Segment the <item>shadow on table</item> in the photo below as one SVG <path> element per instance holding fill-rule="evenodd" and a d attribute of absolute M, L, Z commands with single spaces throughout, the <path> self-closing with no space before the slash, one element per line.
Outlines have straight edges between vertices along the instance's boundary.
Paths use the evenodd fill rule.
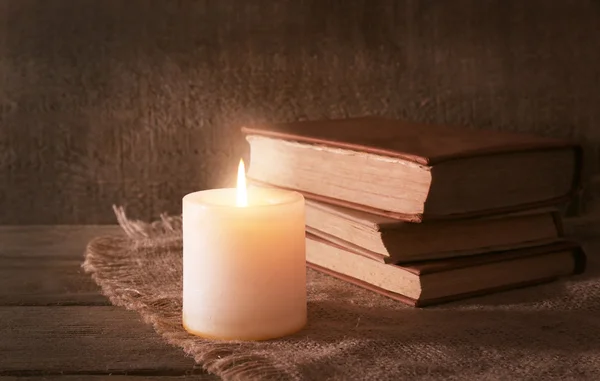
<path fill-rule="evenodd" d="M 490 349 L 513 348 L 537 348 L 581 351 L 600 348 L 600 280 L 600 267 L 593 263 L 586 273 L 547 284 L 493 294 L 421 309 L 406 307 L 401 304 L 357 288 L 353 292 L 320 274 L 312 277 L 316 283 L 324 282 L 345 292 L 341 294 L 334 291 L 336 298 L 313 296 L 309 302 L 309 324 L 302 334 L 310 340 L 334 342 L 351 338 L 367 342 L 432 343 L 451 346 L 458 344 Z"/>
<path fill-rule="evenodd" d="M 508 346 L 581 350 L 600 346 L 600 319 L 597 318 L 600 308 L 596 305 L 594 309 L 584 310 L 494 310 L 410 309 L 391 311 L 372 308 L 352 308 L 343 302 L 327 301 L 310 305 L 310 322 L 304 333 L 314 340 L 335 341 L 347 337 L 368 339 L 379 341 L 395 341 L 406 343 L 415 340 L 420 342 L 427 341 L 438 344 L 450 344 L 462 341 L 470 342 L 479 347 L 500 347 L 504 348 Z M 349 318 L 335 321 L 318 318 L 322 310 L 334 311 Z M 325 336 L 311 332 L 326 330 L 330 333 Z"/>

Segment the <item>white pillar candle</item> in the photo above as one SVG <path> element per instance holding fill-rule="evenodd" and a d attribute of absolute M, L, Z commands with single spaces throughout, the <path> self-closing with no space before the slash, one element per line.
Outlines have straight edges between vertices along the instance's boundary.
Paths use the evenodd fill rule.
<path fill-rule="evenodd" d="M 241 161 L 238 176 L 238 188 L 209 190 L 187 194 L 183 199 L 183 325 L 188 332 L 205 338 L 231 340 L 266 340 L 291 334 L 301 329 L 306 323 L 305 219 L 304 214 L 304 198 L 300 193 L 274 189 L 251 188 L 246 191 L 244 169 Z"/>

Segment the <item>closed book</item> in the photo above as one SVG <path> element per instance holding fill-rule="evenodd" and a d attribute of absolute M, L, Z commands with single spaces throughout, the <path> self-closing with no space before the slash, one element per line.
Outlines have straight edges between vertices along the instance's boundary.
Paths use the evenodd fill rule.
<path fill-rule="evenodd" d="M 518 133 L 411 123 L 374 117 L 293 123 L 242 127 L 242 131 L 250 144 L 251 154 L 248 178 L 258 184 L 271 185 L 300 191 L 309 198 L 412 222 L 434 219 L 452 218 L 515 211 L 556 204 L 567 199 L 578 186 L 581 172 L 581 147 L 569 141 Z"/>
<path fill-rule="evenodd" d="M 306 230 L 310 233 L 378 261 L 388 263 L 402 263 L 434 259 L 472 255 L 486 252 L 499 251 L 547 244 L 563 239 L 563 231 L 560 217 L 557 211 L 549 208 L 532 210 L 467 219 L 430 221 L 418 224 L 401 221 L 356 210 L 306 199 Z"/>
<path fill-rule="evenodd" d="M 420 307 L 535 284 L 551 281 L 566 275 L 582 273 L 585 269 L 586 259 L 584 252 L 576 243 L 564 242 L 535 247 L 481 255 L 415 263 L 408 265 L 400 265 L 386 264 L 374 261 L 348 249 L 314 236 L 307 234 L 306 244 L 307 266 L 317 270 L 410 305 Z"/>

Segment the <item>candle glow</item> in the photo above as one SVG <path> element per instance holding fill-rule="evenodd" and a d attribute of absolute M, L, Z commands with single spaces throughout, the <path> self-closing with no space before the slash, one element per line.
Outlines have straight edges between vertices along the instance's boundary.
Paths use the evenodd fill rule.
<path fill-rule="evenodd" d="M 240 159 L 238 170 L 237 180 L 236 197 L 236 205 L 240 207 L 244 207 L 248 206 L 247 191 L 246 179 L 245 174 L 245 169 L 243 159 Z"/>

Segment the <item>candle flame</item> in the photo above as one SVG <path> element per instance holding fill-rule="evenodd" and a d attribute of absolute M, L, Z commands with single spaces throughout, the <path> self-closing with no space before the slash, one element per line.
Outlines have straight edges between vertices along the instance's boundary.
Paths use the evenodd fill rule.
<path fill-rule="evenodd" d="M 247 188 L 246 183 L 245 168 L 244 163 L 241 158 L 238 168 L 237 186 L 236 201 L 236 206 L 244 207 L 248 205 L 247 196 Z"/>

